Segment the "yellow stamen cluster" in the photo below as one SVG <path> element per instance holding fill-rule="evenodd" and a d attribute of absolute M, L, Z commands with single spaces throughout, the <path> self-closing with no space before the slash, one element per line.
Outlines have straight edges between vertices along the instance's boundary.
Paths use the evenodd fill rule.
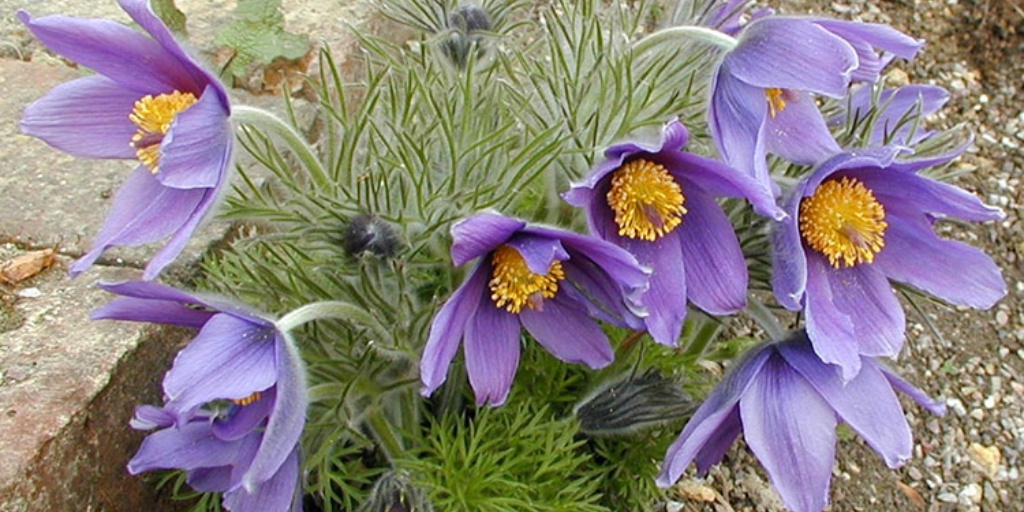
<path fill-rule="evenodd" d="M 240 399 L 232 400 L 233 403 L 239 406 L 245 406 L 250 405 L 260 400 L 262 396 L 260 392 L 254 392 L 253 394 L 246 397 Z"/>
<path fill-rule="evenodd" d="M 840 262 L 847 267 L 873 262 L 875 255 L 884 247 L 884 233 L 887 227 L 884 208 L 875 198 L 871 190 L 858 180 L 845 177 L 838 180 L 829 180 L 820 185 L 812 196 L 803 199 L 800 205 L 799 228 L 803 238 L 810 247 L 826 256 L 833 267 L 839 268 Z"/>
<path fill-rule="evenodd" d="M 560 261 L 553 261 L 546 275 L 535 274 L 531 271 L 522 255 L 514 248 L 508 245 L 503 245 L 494 250 L 492 258 L 493 272 L 489 287 L 492 293 L 491 298 L 499 308 L 504 308 L 511 313 L 517 314 L 522 311 L 524 305 L 535 310 L 541 309 L 543 300 L 553 298 L 558 290 L 558 282 L 566 278 Z"/>
<path fill-rule="evenodd" d="M 772 118 L 776 117 L 778 113 L 782 112 L 786 108 L 786 104 L 784 96 L 785 92 L 784 89 L 778 88 L 767 88 L 765 91 L 765 95 L 768 103 L 769 113 Z"/>
<path fill-rule="evenodd" d="M 169 94 L 161 94 L 156 96 L 148 95 L 135 102 L 133 110 L 128 118 L 139 128 L 132 138 L 131 147 L 136 148 L 137 158 L 155 174 L 159 172 L 159 148 L 162 140 L 176 116 L 196 102 L 197 98 L 191 93 L 184 93 L 176 90 Z"/>
<path fill-rule="evenodd" d="M 682 222 L 682 216 L 688 211 L 683 205 L 685 198 L 679 185 L 662 165 L 638 158 L 613 171 L 610 189 L 606 196 L 608 204 L 614 213 L 619 236 L 653 241 L 669 233 Z"/>

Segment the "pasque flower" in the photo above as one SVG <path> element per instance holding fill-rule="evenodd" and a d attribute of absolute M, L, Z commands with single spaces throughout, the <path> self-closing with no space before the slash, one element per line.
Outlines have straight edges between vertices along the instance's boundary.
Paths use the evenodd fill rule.
<path fill-rule="evenodd" d="M 120 0 L 120 5 L 149 36 L 112 21 L 53 16 L 34 19 L 22 11 L 18 17 L 37 38 L 55 52 L 97 72 L 61 85 L 25 109 L 21 125 L 23 132 L 71 154 L 87 158 L 136 159 L 141 163 L 115 196 L 111 210 L 91 249 L 70 267 L 73 276 L 91 266 L 109 246 L 134 246 L 170 238 L 149 262 L 143 278 L 152 279 L 179 254 L 194 231 L 213 206 L 225 182 L 233 144 L 228 97 L 222 85 L 186 53 L 144 0 Z"/>
<path fill-rule="evenodd" d="M 770 178 L 765 158 L 767 153 L 774 153 L 796 164 L 813 165 L 840 151 L 819 111 L 812 93 L 840 99 L 845 96 L 851 81 L 874 81 L 893 55 L 912 59 L 922 44 L 888 26 L 823 19 L 769 16 L 751 22 L 740 32 L 737 45 L 725 55 L 715 76 L 708 118 L 709 127 L 720 154 L 728 164 L 756 178 L 765 186 L 776 189 Z"/>
<path fill-rule="evenodd" d="M 199 329 L 197 336 L 177 355 L 163 382 L 166 403 L 162 411 L 167 420 L 149 421 L 151 427 L 167 427 L 152 434 L 128 468 L 135 472 L 159 468 L 178 468 L 192 471 L 207 468 L 200 479 L 205 482 L 214 477 L 225 492 L 232 491 L 239 502 L 267 493 L 275 494 L 281 503 L 290 502 L 296 481 L 282 483 L 283 476 L 298 473 L 286 465 L 295 464 L 297 446 L 304 425 L 307 402 L 304 367 L 293 341 L 265 316 L 225 300 L 188 293 L 156 283 L 139 281 L 116 284 L 101 284 L 101 288 L 121 296 L 94 312 L 93 319 L 112 319 L 169 324 Z M 190 443 L 202 439 L 208 449 Z M 215 469 L 231 465 L 231 470 Z"/>
<path fill-rule="evenodd" d="M 864 357 L 862 371 L 852 380 L 845 382 L 834 367 L 820 361 L 812 349 L 804 332 L 799 330 L 782 341 L 765 343 L 752 348 L 731 370 L 697 410 L 669 449 L 657 483 L 665 488 L 677 481 L 691 462 L 696 461 L 697 471 L 703 473 L 720 461 L 741 431 L 749 448 L 763 465 L 786 506 L 795 512 L 818 512 L 827 505 L 830 479 L 835 455 L 836 427 L 839 422 L 846 423 L 893 468 L 902 465 L 912 454 L 912 435 L 894 390 L 902 391 L 934 414 L 944 414 L 944 407 L 873 359 Z"/>
<path fill-rule="evenodd" d="M 879 146 L 890 144 L 913 146 L 931 136 L 933 132 L 920 126 L 913 120 L 925 118 L 937 112 L 949 100 L 949 93 L 943 87 L 921 84 L 911 84 L 900 87 L 882 90 L 877 97 L 876 112 L 871 112 L 875 91 L 873 87 L 865 85 L 852 92 L 846 105 L 847 110 L 827 121 L 830 126 L 839 126 L 846 122 L 849 116 L 862 120 L 872 115 L 872 128 L 865 141 L 870 146 Z"/>
<path fill-rule="evenodd" d="M 445 381 L 448 368 L 462 339 L 467 372 L 478 403 L 502 404 L 507 398 L 520 356 L 520 331 L 523 326 L 543 347 L 560 360 L 596 368 L 605 366 L 613 360 L 614 352 L 596 319 L 631 328 L 643 327 L 632 298 L 646 288 L 648 275 L 628 252 L 602 240 L 552 228 L 534 225 L 494 213 L 481 213 L 456 223 L 452 229 L 454 241 L 451 251 L 453 263 L 461 265 L 478 258 L 478 263 L 468 278 L 451 296 L 434 318 L 420 364 L 423 393 L 429 395 Z"/>
<path fill-rule="evenodd" d="M 902 346 L 905 324 L 904 312 L 888 280 L 901 282 L 955 304 L 981 308 L 989 308 L 1007 292 L 1000 270 L 985 253 L 961 242 L 939 238 L 933 231 L 934 222 L 947 216 L 973 221 L 1000 220 L 1002 211 L 985 205 L 976 197 L 956 187 L 918 174 L 922 169 L 949 161 L 964 149 L 928 159 L 897 160 L 898 148 L 886 148 L 841 154 L 823 163 L 797 185 L 784 206 L 790 218 L 775 224 L 772 231 L 774 293 L 781 304 L 792 310 L 804 310 L 808 334 L 818 356 L 825 362 L 841 365 L 844 378 L 853 379 L 860 367 L 862 355 L 894 357 Z"/>
<path fill-rule="evenodd" d="M 649 290 L 640 299 L 650 315 L 644 320 L 651 335 L 658 343 L 674 345 L 680 335 L 688 301 L 714 315 L 732 314 L 745 307 L 748 276 L 745 261 L 732 225 L 722 208 L 716 203 L 716 197 L 735 197 L 748 199 L 759 213 L 777 218 L 783 215 L 770 193 L 752 178 L 717 161 L 682 151 L 688 140 L 688 131 L 678 120 L 670 120 L 657 137 L 618 144 L 606 149 L 605 160 L 596 165 L 585 178 L 563 196 L 569 203 L 586 209 L 591 233 L 627 250 L 652 271 Z"/>

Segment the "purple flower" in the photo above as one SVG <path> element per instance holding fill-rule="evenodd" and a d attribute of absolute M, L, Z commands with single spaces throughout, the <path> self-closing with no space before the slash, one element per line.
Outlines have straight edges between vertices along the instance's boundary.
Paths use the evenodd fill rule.
<path fill-rule="evenodd" d="M 924 118 L 937 112 L 949 99 L 949 92 L 938 86 L 913 84 L 881 91 L 878 97 L 877 108 L 870 137 L 865 140 L 870 146 L 879 146 L 892 143 L 904 146 L 913 146 L 931 136 L 932 132 L 919 126 L 915 127 L 914 118 Z M 874 87 L 862 86 L 851 94 L 847 107 L 848 111 L 829 119 L 828 124 L 833 127 L 843 125 L 851 114 L 856 119 L 865 119 L 871 111 L 874 92 Z"/>
<path fill-rule="evenodd" d="M 524 327 L 543 347 L 560 360 L 600 368 L 610 363 L 615 356 L 610 343 L 596 319 L 631 328 L 643 327 L 631 298 L 646 289 L 648 274 L 629 253 L 604 241 L 565 231 L 535 225 L 493 213 L 482 213 L 456 223 L 451 230 L 454 240 L 451 253 L 454 264 L 460 265 L 479 257 L 479 262 L 468 278 L 452 295 L 434 318 L 420 364 L 423 393 L 428 396 L 445 381 L 448 367 L 463 339 L 467 373 L 479 404 L 501 405 L 507 398 L 520 356 L 520 326 Z"/>
<path fill-rule="evenodd" d="M 905 321 L 903 310 L 888 280 L 901 282 L 955 304 L 988 309 L 1007 292 L 1000 270 L 984 252 L 957 241 L 940 239 L 932 230 L 934 221 L 949 216 L 977 222 L 1003 218 L 1001 210 L 984 205 L 978 198 L 956 187 L 920 175 L 916 172 L 933 165 L 946 163 L 964 149 L 930 159 L 896 161 L 899 149 L 887 148 L 842 154 L 828 160 L 797 185 L 784 207 L 791 217 L 774 225 L 772 233 L 773 259 L 773 287 L 778 301 L 789 310 L 804 310 L 808 332 L 816 353 L 823 361 L 840 365 L 845 379 L 853 378 L 860 367 L 861 355 L 895 357 L 903 344 Z"/>
<path fill-rule="evenodd" d="M 594 167 L 583 181 L 576 184 L 563 196 L 569 203 L 586 209 L 591 233 L 629 251 L 643 264 L 653 270 L 648 291 L 640 299 L 650 315 L 645 319 L 647 330 L 657 342 L 673 346 L 678 339 L 686 313 L 687 301 L 714 315 L 732 314 L 745 307 L 748 276 L 744 257 L 732 225 L 715 198 L 724 196 L 747 198 L 759 213 L 777 218 L 784 216 L 770 193 L 751 178 L 719 162 L 681 151 L 688 141 L 688 131 L 678 120 L 671 120 L 663 128 L 658 139 L 617 144 L 606 150 L 605 160 Z"/>
<path fill-rule="evenodd" d="M 751 22 L 740 33 L 738 44 L 724 58 L 715 76 L 708 118 L 709 127 L 720 154 L 727 163 L 759 180 L 764 186 L 776 189 L 770 178 L 766 160 L 766 153 L 773 153 L 797 164 L 812 165 L 840 152 L 811 94 L 819 94 L 835 98 L 844 98 L 851 80 L 874 81 L 893 55 L 909 59 L 915 55 L 922 44 L 888 26 L 812 18 L 766 17 Z M 876 53 L 875 47 L 883 50 L 883 54 Z"/>
<path fill-rule="evenodd" d="M 303 427 L 307 403 L 304 368 L 294 344 L 264 316 L 224 300 L 192 294 L 152 282 L 128 282 L 117 284 L 100 284 L 103 289 L 122 296 L 95 311 L 92 318 L 162 323 L 199 329 L 197 336 L 178 355 L 162 382 L 166 403 L 163 410 L 175 427 L 153 433 L 129 467 L 135 472 L 158 468 L 179 468 L 187 470 L 216 467 L 203 457 L 216 455 L 202 450 L 178 452 L 172 448 L 202 435 L 210 443 L 228 443 L 221 447 L 226 452 L 238 453 L 232 464 L 244 468 L 232 472 L 230 489 L 244 488 L 238 499 L 268 491 L 264 486 L 283 492 L 282 484 L 275 480 L 294 456 Z M 153 421 L 151 426 L 166 427 L 166 421 Z M 286 486 L 293 491 L 295 483 Z"/>
<path fill-rule="evenodd" d="M 109 246 L 134 246 L 171 238 L 149 263 L 143 278 L 152 279 L 179 254 L 204 217 L 208 214 L 224 184 L 232 153 L 233 135 L 229 120 L 230 108 L 227 94 L 219 81 L 190 58 L 144 0 L 120 0 L 120 5 L 151 37 L 112 21 L 54 16 L 32 19 L 25 11 L 17 16 L 39 40 L 54 51 L 98 73 L 60 85 L 25 110 L 21 125 L 23 132 L 71 154 L 86 158 L 138 159 L 141 163 L 115 196 L 113 206 L 90 251 L 70 267 L 72 277 L 89 268 Z"/>
<path fill-rule="evenodd" d="M 762 344 L 750 350 L 707 397 L 668 451 L 662 471 L 657 480 L 658 486 L 667 487 L 677 481 L 691 462 L 696 461 L 698 473 L 703 473 L 721 460 L 741 430 L 750 449 L 763 465 L 786 506 L 795 512 L 820 511 L 827 505 L 831 473 L 834 461 L 837 423 L 844 422 L 856 432 L 893 468 L 902 465 L 912 454 L 912 436 L 894 389 L 901 391 L 935 414 L 944 414 L 944 407 L 873 359 L 863 357 L 863 371 L 846 383 L 833 367 L 818 360 L 802 330 L 783 341 Z"/>
<path fill-rule="evenodd" d="M 201 411 L 184 422 L 177 424 L 178 418 L 174 411 L 148 406 L 139 407 L 131 425 L 138 430 L 159 429 L 146 437 L 138 451 L 128 464 L 128 471 L 134 475 L 142 472 L 161 469 L 177 469 L 186 471 L 188 484 L 198 492 L 223 492 L 223 504 L 226 509 L 240 512 L 254 510 L 269 511 L 301 511 L 301 493 L 298 488 L 299 476 L 299 452 L 297 444 L 271 477 L 250 491 L 242 485 L 243 476 L 250 469 L 264 439 L 264 432 L 274 399 L 273 388 L 256 401 L 247 405 L 225 402 L 220 407 Z"/>

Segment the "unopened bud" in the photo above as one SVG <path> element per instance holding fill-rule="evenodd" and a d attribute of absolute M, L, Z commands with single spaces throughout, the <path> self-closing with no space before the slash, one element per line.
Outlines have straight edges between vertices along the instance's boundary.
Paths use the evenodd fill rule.
<path fill-rule="evenodd" d="M 633 376 L 610 382 L 579 404 L 575 409 L 582 433 L 593 436 L 619 436 L 631 434 L 663 423 L 690 416 L 696 405 L 692 397 L 684 391 L 678 383 L 661 375 L 656 369 L 651 369 L 639 377 Z"/>
<path fill-rule="evenodd" d="M 399 471 L 390 471 L 383 474 L 374 484 L 366 501 L 358 510 L 358 512 L 433 512 L 434 508 L 428 500 L 424 491 L 411 483 L 406 475 Z"/>
<path fill-rule="evenodd" d="M 476 51 L 478 59 L 486 52 L 482 32 L 489 32 L 492 28 L 492 23 L 486 11 L 477 5 L 466 5 L 458 8 L 449 16 L 448 28 L 451 32 L 447 39 L 443 42 L 442 48 L 444 52 L 454 64 L 461 68 L 465 66 L 471 51 Z"/>
<path fill-rule="evenodd" d="M 352 218 L 342 231 L 341 240 L 344 249 L 350 256 L 358 256 L 368 252 L 384 259 L 392 257 L 398 252 L 400 241 L 393 227 L 378 217 L 371 215 L 359 215 Z"/>

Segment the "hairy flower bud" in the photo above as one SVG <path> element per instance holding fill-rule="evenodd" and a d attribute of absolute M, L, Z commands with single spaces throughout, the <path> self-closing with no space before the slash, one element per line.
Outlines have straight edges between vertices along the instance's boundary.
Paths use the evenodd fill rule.
<path fill-rule="evenodd" d="M 411 483 L 406 475 L 398 471 L 389 471 L 381 476 L 375 483 L 366 502 L 359 508 L 359 512 L 433 512 L 434 508 L 428 500 L 424 491 Z"/>
<path fill-rule="evenodd" d="M 343 229 L 340 237 L 342 245 L 346 253 L 352 256 L 359 256 L 367 252 L 371 253 L 381 258 L 386 259 L 394 256 L 397 252 L 401 243 L 393 227 L 385 221 L 376 216 L 370 215 L 359 215 L 352 218 Z"/>
<path fill-rule="evenodd" d="M 459 68 L 465 67 L 471 51 L 477 51 L 477 58 L 482 57 L 486 51 L 481 32 L 486 32 L 492 30 L 492 24 L 489 16 L 485 10 L 475 5 L 466 5 L 458 7 L 448 18 L 448 28 L 451 32 L 442 45 L 442 49 L 446 56 Z"/>
<path fill-rule="evenodd" d="M 627 435 L 669 421 L 689 416 L 696 405 L 692 397 L 688 394 L 674 381 L 661 375 L 656 369 L 651 369 L 641 376 L 631 376 L 605 385 L 575 408 L 581 431 L 590 436 L 618 436 Z"/>

